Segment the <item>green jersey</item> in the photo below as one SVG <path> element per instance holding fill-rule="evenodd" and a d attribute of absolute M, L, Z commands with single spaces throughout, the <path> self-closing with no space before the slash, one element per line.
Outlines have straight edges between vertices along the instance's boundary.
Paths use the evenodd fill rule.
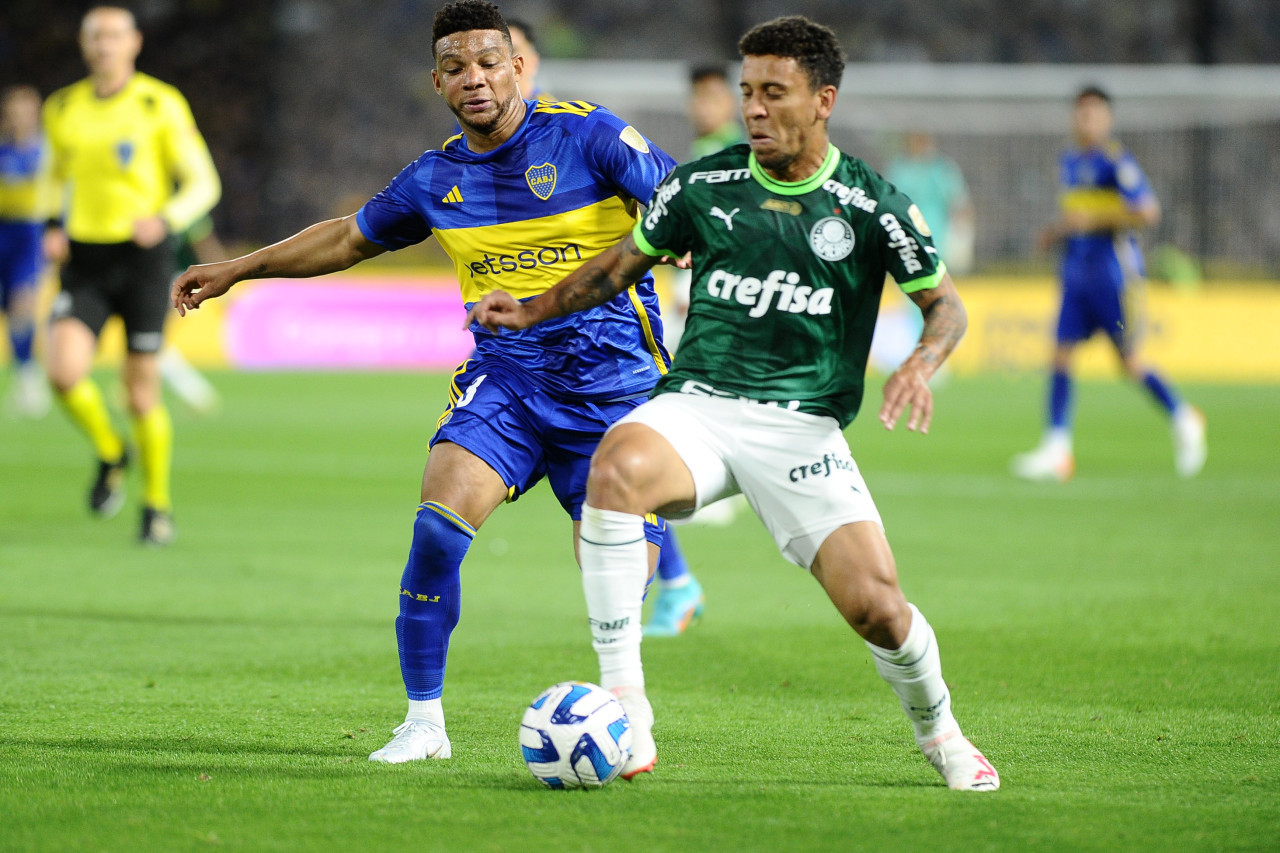
<path fill-rule="evenodd" d="M 931 243 L 928 226 L 913 203 L 862 162 L 830 146 L 822 167 L 812 177 L 797 183 L 776 182 L 763 171 L 746 145 L 738 145 L 676 168 L 656 189 L 645 213 L 632 232 L 636 243 L 646 254 L 681 256 L 692 251 L 694 272 L 687 323 L 674 364 L 657 385 L 653 394 L 675 392 L 741 398 L 835 418 L 843 428 L 855 418 L 863 396 L 866 366 L 886 273 L 907 293 L 937 286 L 946 271 Z"/>

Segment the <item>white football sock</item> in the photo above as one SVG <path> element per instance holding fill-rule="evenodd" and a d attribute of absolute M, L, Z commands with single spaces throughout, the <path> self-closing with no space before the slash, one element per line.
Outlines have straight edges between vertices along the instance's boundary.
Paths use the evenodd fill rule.
<path fill-rule="evenodd" d="M 913 724 L 917 742 L 924 743 L 959 727 L 951 713 L 949 692 L 941 674 L 940 658 L 933 630 L 915 606 L 909 604 L 912 618 L 907 637 L 899 649 L 887 650 L 867 642 L 879 674 L 893 689 L 899 698 L 904 711 Z"/>
<path fill-rule="evenodd" d="M 640 651 L 642 602 L 648 575 L 648 550 L 642 516 L 596 508 L 583 504 L 580 528 L 579 553 L 590 624 L 601 671 L 601 686 L 609 690 L 621 687 L 644 689 L 644 678 Z"/>
<path fill-rule="evenodd" d="M 441 698 L 426 700 L 408 700 L 408 712 L 406 716 L 406 721 L 425 721 L 433 723 L 443 728 L 445 724 Z"/>
<path fill-rule="evenodd" d="M 669 580 L 661 580 L 661 586 L 665 589 L 679 589 L 688 586 L 692 580 L 692 575 L 687 571 L 675 579 Z"/>
<path fill-rule="evenodd" d="M 1056 452 L 1063 452 L 1067 454 L 1071 454 L 1073 450 L 1073 443 L 1072 432 L 1069 427 L 1054 427 L 1047 431 L 1045 438 L 1045 446 L 1052 449 Z"/>

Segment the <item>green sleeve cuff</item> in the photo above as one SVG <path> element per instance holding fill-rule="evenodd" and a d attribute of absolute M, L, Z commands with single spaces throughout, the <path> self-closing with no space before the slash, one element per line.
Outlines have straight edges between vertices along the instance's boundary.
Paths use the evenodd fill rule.
<path fill-rule="evenodd" d="M 931 289 L 938 286 L 947 271 L 945 264 L 940 261 L 935 272 L 927 276 L 905 282 L 899 283 L 899 287 L 904 294 L 908 294 L 927 289 Z"/>
<path fill-rule="evenodd" d="M 637 222 L 633 229 L 632 234 L 633 239 L 637 246 L 643 253 L 652 257 L 670 256 L 675 257 L 681 257 L 683 253 L 677 253 L 673 251 L 654 247 L 648 240 L 643 231 L 641 222 Z"/>

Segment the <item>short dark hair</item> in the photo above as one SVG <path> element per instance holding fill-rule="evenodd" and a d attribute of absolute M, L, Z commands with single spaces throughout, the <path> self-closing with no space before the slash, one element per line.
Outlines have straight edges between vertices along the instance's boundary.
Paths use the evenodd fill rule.
<path fill-rule="evenodd" d="M 510 33 L 506 22 L 495 5 L 485 0 L 455 0 L 438 10 L 433 19 L 432 34 L 432 58 L 436 58 L 436 46 L 441 39 L 459 32 L 474 30 L 495 30 L 501 32 L 509 47 L 511 46 Z"/>
<path fill-rule="evenodd" d="M 1100 86 L 1095 84 L 1091 84 L 1083 87 L 1077 92 L 1075 99 L 1075 104 L 1086 98 L 1097 98 L 1101 100 L 1109 106 L 1111 105 L 1112 101 L 1110 94 Z"/>
<path fill-rule="evenodd" d="M 712 79 L 719 79 L 728 82 L 729 78 L 726 68 L 720 64 L 703 64 L 692 68 L 690 74 L 690 83 L 695 85 L 705 80 Z"/>
<path fill-rule="evenodd" d="M 506 23 L 509 29 L 512 28 L 518 29 L 523 35 L 525 39 L 535 51 L 539 51 L 539 43 L 534 29 L 526 20 L 515 18 L 506 18 Z"/>
<path fill-rule="evenodd" d="M 777 18 L 754 27 L 739 40 L 738 49 L 743 56 L 764 56 L 769 55 L 795 59 L 810 81 L 811 87 L 815 90 L 827 85 L 839 87 L 845 64 L 845 56 L 834 33 L 828 28 L 798 15 Z"/>

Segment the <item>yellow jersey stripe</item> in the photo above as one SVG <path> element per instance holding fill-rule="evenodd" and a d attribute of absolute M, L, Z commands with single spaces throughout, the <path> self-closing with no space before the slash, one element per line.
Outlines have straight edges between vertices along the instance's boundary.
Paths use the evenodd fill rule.
<path fill-rule="evenodd" d="M 628 296 L 636 312 L 642 328 L 647 349 L 653 358 L 660 375 L 664 375 L 669 371 L 662 354 L 661 350 L 656 340 L 648 314 L 633 284 L 627 290 Z"/>

